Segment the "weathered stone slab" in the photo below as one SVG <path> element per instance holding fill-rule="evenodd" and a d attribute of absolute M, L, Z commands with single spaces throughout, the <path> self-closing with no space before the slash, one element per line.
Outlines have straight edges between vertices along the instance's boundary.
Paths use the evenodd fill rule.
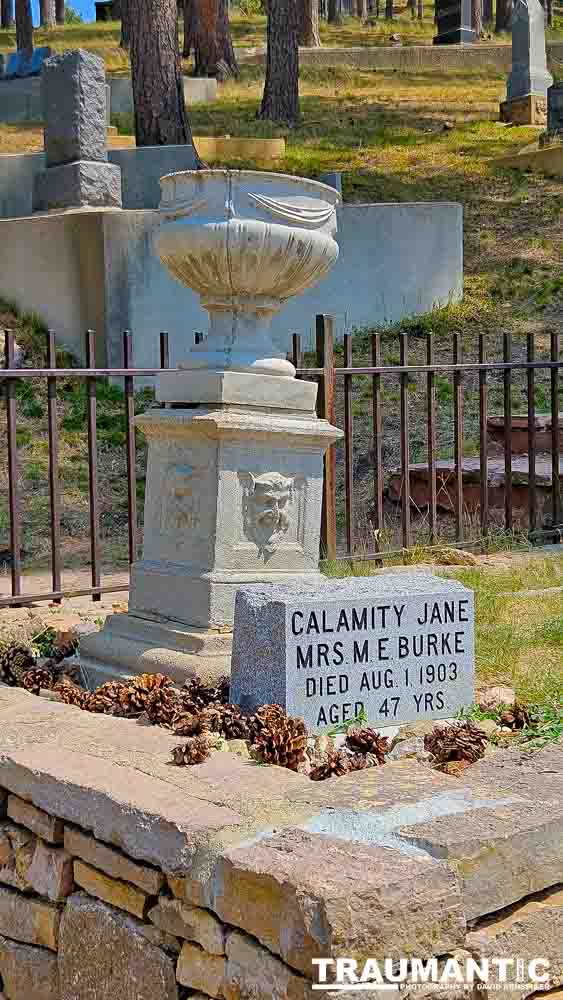
<path fill-rule="evenodd" d="M 107 162 L 106 133 L 106 106 L 105 69 L 103 60 L 94 54 L 83 50 L 67 50 L 48 59 L 44 65 L 41 84 L 45 126 L 44 139 L 47 167 L 53 167 L 79 160 Z"/>
<path fill-rule="evenodd" d="M 29 871 L 34 855 L 37 839 L 30 831 L 9 822 L 4 822 L 0 828 L 0 882 L 22 891 L 32 891 L 32 886 L 29 879 Z"/>
<path fill-rule="evenodd" d="M 32 861 L 27 873 L 29 883 L 36 893 L 55 902 L 61 901 L 71 894 L 74 886 L 72 857 L 63 849 L 51 847 L 39 840 L 34 851 Z"/>
<path fill-rule="evenodd" d="M 526 753 L 516 750 L 500 750 L 490 757 L 483 759 L 470 767 L 464 774 L 464 783 L 479 790 L 488 786 L 497 793 L 523 796 L 544 802 L 560 802 L 563 796 L 563 744 L 550 744 L 532 754 Z"/>
<path fill-rule="evenodd" d="M 34 211 L 60 210 L 75 207 L 121 207 L 121 168 L 114 164 L 81 160 L 75 162 L 49 168 L 36 174 L 34 180 L 33 205 Z"/>
<path fill-rule="evenodd" d="M 225 981 L 223 985 L 223 993 L 226 1000 L 245 1000 L 250 997 L 254 1000 L 312 1000 L 315 996 L 308 981 L 293 971 L 254 940 L 241 932 L 235 931 L 228 935 L 227 946 L 227 965 Z"/>
<path fill-rule="evenodd" d="M 7 814 L 14 822 L 30 830 L 42 839 L 54 844 L 63 843 L 64 827 L 60 820 L 35 807 L 33 804 L 14 795 L 10 795 L 8 801 Z"/>
<path fill-rule="evenodd" d="M 16 942 L 0 936 L 0 980 L 9 1000 L 59 1000 L 59 984 L 57 956 L 47 950 Z"/>
<path fill-rule="evenodd" d="M 236 597 L 231 680 L 231 699 L 248 710 L 270 702 L 282 704 L 290 714 L 302 717 L 312 732 L 352 719 L 363 709 L 372 724 L 382 726 L 423 719 L 450 718 L 474 700 L 474 617 L 472 592 L 458 582 L 418 572 L 397 574 L 298 588 L 285 585 L 243 588 Z"/>
<path fill-rule="evenodd" d="M 60 911 L 52 904 L 33 898 L 26 897 L 15 891 L 0 887 L 0 933 L 21 942 L 47 948 L 56 952 L 58 945 L 58 938 L 60 918 Z"/>
<path fill-rule="evenodd" d="M 162 873 L 156 869 L 134 862 L 119 851 L 100 842 L 93 837 L 79 830 L 66 826 L 64 834 L 64 844 L 67 851 L 97 869 L 116 879 L 131 883 L 139 888 L 149 895 L 158 895 L 165 883 L 165 879 Z"/>
<path fill-rule="evenodd" d="M 142 926 L 135 918 L 101 902 L 79 893 L 69 898 L 62 917 L 59 962 L 61 1000 L 108 1000 L 114 998 L 125 1000 L 175 1000 L 178 996 L 173 959 L 160 949 L 149 942 L 143 932 Z"/>
<path fill-rule="evenodd" d="M 559 985 L 563 979 L 563 956 L 561 945 L 563 938 L 563 887 L 544 892 L 484 919 L 467 935 L 466 946 L 473 955 L 479 959 L 517 956 L 524 960 L 526 969 L 532 960 L 541 957 L 549 962 L 549 980 L 540 988 L 547 989 Z M 521 999 L 538 990 L 538 983 L 523 982 L 519 989 L 516 967 L 509 967 L 506 982 L 511 984 L 511 996 Z M 491 984 L 499 982 L 499 968 L 491 963 Z"/>
<path fill-rule="evenodd" d="M 144 918 L 150 897 L 136 887 L 112 878 L 81 861 L 74 861 L 74 881 L 91 895 L 122 910 L 125 910 L 141 919 Z"/>
<path fill-rule="evenodd" d="M 227 965 L 226 958 L 218 955 L 211 955 L 198 946 L 186 941 L 183 945 L 178 961 L 176 973 L 178 982 L 195 990 L 205 991 L 205 994 L 219 999 L 225 997 L 224 988 Z"/>
<path fill-rule="evenodd" d="M 503 800 L 500 794 L 495 805 L 462 813 L 443 815 L 427 823 L 403 827 L 398 833 L 403 840 L 446 862 L 458 875 L 466 917 L 470 920 L 503 908 L 530 894 L 563 880 L 563 802 L 541 808 L 541 804 L 513 798 Z"/>
<path fill-rule="evenodd" d="M 357 842 L 352 847 L 343 840 L 293 829 L 237 849 L 230 850 L 217 862 L 212 883 L 212 908 L 225 922 L 247 931 L 296 970 L 310 976 L 312 958 L 349 956 L 352 950 L 355 958 L 398 957 L 406 953 L 421 955 L 443 953 L 462 942 L 465 923 L 456 878 L 447 866 L 429 857 Z"/>
<path fill-rule="evenodd" d="M 205 909 L 184 904 L 180 900 L 161 897 L 157 905 L 149 911 L 148 918 L 159 928 L 167 933 L 186 940 L 196 942 L 208 952 L 220 955 L 225 953 L 225 936 L 224 929 L 220 921 Z"/>

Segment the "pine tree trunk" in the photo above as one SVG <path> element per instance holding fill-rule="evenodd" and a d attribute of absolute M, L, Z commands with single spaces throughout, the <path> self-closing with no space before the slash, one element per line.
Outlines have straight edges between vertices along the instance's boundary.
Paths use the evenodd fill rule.
<path fill-rule="evenodd" d="M 300 0 L 300 16 L 299 45 L 305 47 L 320 47 L 319 20 L 319 7 L 318 0 Z"/>
<path fill-rule="evenodd" d="M 367 0 L 355 0 L 355 12 L 356 16 L 360 19 L 362 23 L 366 23 L 368 14 L 367 11 Z"/>
<path fill-rule="evenodd" d="M 493 0 L 483 0 L 483 19 L 484 23 L 492 23 L 493 19 Z"/>
<path fill-rule="evenodd" d="M 183 0 L 183 25 L 184 29 L 183 42 L 183 50 L 182 55 L 185 60 L 189 59 L 193 47 L 195 47 L 195 42 L 197 35 L 197 9 L 196 0 Z"/>
<path fill-rule="evenodd" d="M 186 57 L 186 49 L 194 48 L 195 75 L 201 77 L 215 77 L 221 80 L 239 73 L 231 37 L 228 13 L 228 0 L 189 0 L 188 24 L 189 26 L 188 39 L 184 38 L 184 57 Z"/>
<path fill-rule="evenodd" d="M 512 7 L 512 0 L 497 0 L 496 7 L 495 32 L 508 31 L 510 26 Z"/>
<path fill-rule="evenodd" d="M 340 0 L 328 0 L 328 8 L 327 19 L 328 23 L 338 25 L 342 24 L 342 17 L 341 4 Z"/>
<path fill-rule="evenodd" d="M 16 0 L 15 7 L 16 29 L 16 45 L 18 52 L 20 52 L 27 58 L 31 58 L 33 51 L 33 26 L 31 4 L 31 0 Z"/>
<path fill-rule="evenodd" d="M 130 0 L 129 6 L 130 22 L 130 48 L 136 140 L 138 146 L 192 144 L 192 135 L 185 107 L 179 47 L 176 0 Z"/>
<path fill-rule="evenodd" d="M 386 0 L 385 7 L 385 18 L 388 20 L 392 20 L 394 16 L 393 5 L 393 0 Z"/>
<path fill-rule="evenodd" d="M 550 28 L 553 27 L 553 4 L 552 0 L 545 0 L 545 8 L 546 22 L 546 26 Z"/>
<path fill-rule="evenodd" d="M 14 5 L 13 0 L 1 0 L 1 29 L 9 29 L 13 28 L 14 22 Z"/>
<path fill-rule="evenodd" d="M 65 21 L 65 0 L 55 0 L 56 21 L 57 25 L 64 25 Z"/>
<path fill-rule="evenodd" d="M 478 39 L 483 35 L 483 0 L 471 0 L 472 26 Z"/>
<path fill-rule="evenodd" d="M 55 0 L 40 0 L 39 4 L 40 22 L 42 28 L 50 29 L 54 27 L 56 22 L 55 11 Z"/>
<path fill-rule="evenodd" d="M 268 12 L 266 80 L 261 106 L 258 117 L 285 124 L 295 124 L 299 117 L 299 54 L 298 50 L 299 18 L 298 0 L 269 0 Z"/>
<path fill-rule="evenodd" d="M 218 7 L 217 30 L 217 39 L 221 62 L 222 76 L 238 76 L 239 71 L 232 40 L 229 18 L 229 5 L 228 0 L 219 0 Z"/>
<path fill-rule="evenodd" d="M 121 11 L 120 15 L 121 19 L 121 26 L 120 47 L 125 50 L 129 50 L 130 44 L 130 17 L 129 0 L 121 0 Z"/>
<path fill-rule="evenodd" d="M 417 5 L 417 16 L 419 21 L 423 21 L 424 17 L 424 0 L 418 0 Z"/>

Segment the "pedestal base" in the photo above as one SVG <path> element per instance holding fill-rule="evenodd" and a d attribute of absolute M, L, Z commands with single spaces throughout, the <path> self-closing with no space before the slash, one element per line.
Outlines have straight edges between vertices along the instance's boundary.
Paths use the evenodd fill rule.
<path fill-rule="evenodd" d="M 205 681 L 211 683 L 230 673 L 232 631 L 228 629 L 199 629 L 163 619 L 143 617 L 128 613 L 109 616 L 102 631 L 84 637 L 81 642 L 81 663 L 92 686 L 110 680 L 128 678 L 144 672 L 160 672 L 168 675 L 179 685 L 196 673 Z"/>
<path fill-rule="evenodd" d="M 547 123 L 547 100 L 545 96 L 531 94 L 526 96 L 505 101 L 500 104 L 500 119 L 502 122 L 511 123 L 519 125 L 532 125 L 545 126 Z"/>

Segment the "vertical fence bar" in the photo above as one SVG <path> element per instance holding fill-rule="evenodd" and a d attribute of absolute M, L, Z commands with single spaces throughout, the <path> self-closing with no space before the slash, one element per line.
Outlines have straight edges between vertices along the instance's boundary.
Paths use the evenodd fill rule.
<path fill-rule="evenodd" d="M 480 459 L 480 517 L 481 533 L 484 538 L 488 535 L 489 527 L 488 480 L 488 393 L 487 370 L 482 368 L 479 372 L 479 437 Z M 487 358 L 486 339 L 484 334 L 479 334 L 479 364 L 485 364 Z"/>
<path fill-rule="evenodd" d="M 429 540 L 431 545 L 435 544 L 437 535 L 437 498 L 435 461 L 436 453 L 436 421 L 435 398 L 435 372 L 428 372 L 427 377 L 427 451 L 430 492 L 429 511 Z M 431 332 L 427 338 L 427 364 L 431 366 L 434 362 L 434 342 L 433 335 Z"/>
<path fill-rule="evenodd" d="M 462 376 L 460 371 L 456 369 L 453 376 L 454 392 L 454 453 L 455 475 L 455 504 L 456 538 L 459 542 L 464 540 L 463 509 L 463 413 Z M 461 334 L 455 333 L 453 337 L 453 365 L 458 365 L 462 363 L 462 349 Z"/>
<path fill-rule="evenodd" d="M 512 497 L 512 369 L 505 369 L 503 374 L 504 392 L 504 468 L 505 490 L 505 531 L 511 531 L 513 526 Z M 505 331 L 503 337 L 503 359 L 506 363 L 511 361 L 512 349 L 512 340 L 510 332 Z"/>
<path fill-rule="evenodd" d="M 527 415 L 528 447 L 528 481 L 529 531 L 534 532 L 537 527 L 537 502 L 536 479 L 536 430 L 535 407 L 535 370 L 532 366 L 527 371 Z M 527 333 L 527 360 L 530 365 L 535 361 L 535 338 L 533 333 Z"/>
<path fill-rule="evenodd" d="M 380 533 L 384 528 L 383 505 L 383 488 L 384 482 L 382 456 L 382 445 L 383 431 L 381 389 L 381 375 L 377 374 L 372 377 L 372 398 L 374 483 L 374 517 L 376 550 L 380 552 L 381 546 Z M 372 334 L 372 367 L 381 367 L 381 339 L 380 334 Z"/>
<path fill-rule="evenodd" d="M 401 513 L 402 525 L 402 548 L 409 548 L 411 544 L 410 490 L 410 476 L 409 421 L 408 398 L 408 372 L 400 375 L 400 431 L 401 453 L 402 485 L 402 509 Z M 407 333 L 400 333 L 400 366 L 408 366 L 408 337 Z"/>
<path fill-rule="evenodd" d="M 558 367 L 554 366 L 551 370 L 551 425 L 552 477 L 552 503 L 553 525 L 559 525 L 561 521 L 561 489 L 559 465 L 560 461 L 559 401 L 560 376 Z M 553 332 L 551 336 L 551 362 L 559 362 L 561 346 L 560 334 Z"/>
<path fill-rule="evenodd" d="M 344 375 L 344 411 L 345 433 L 345 491 L 346 513 L 346 536 L 347 552 L 353 558 L 355 543 L 354 512 L 354 505 L 353 492 L 354 488 L 353 465 L 353 440 L 352 375 Z M 350 334 L 345 334 L 344 339 L 344 368 L 352 368 L 353 364 L 352 353 L 352 339 Z"/>
<path fill-rule="evenodd" d="M 323 374 L 320 378 L 317 405 L 318 415 L 334 425 L 335 419 L 335 388 L 333 318 L 327 315 L 316 315 L 316 367 L 323 368 Z M 321 544 L 324 557 L 330 560 L 336 559 L 336 448 L 332 444 L 325 453 L 324 466 L 323 501 L 321 527 Z"/>
<path fill-rule="evenodd" d="M 51 564 L 52 586 L 53 592 L 61 591 L 61 547 L 60 524 L 60 486 L 58 469 L 59 465 L 59 446 L 57 412 L 57 388 L 55 376 L 47 376 L 47 405 L 48 427 L 49 462 L 50 527 L 51 541 Z M 49 330 L 47 334 L 47 367 L 51 369 L 56 368 L 56 354 L 55 331 Z M 56 598 L 54 603 L 61 604 L 63 599 Z"/>
<path fill-rule="evenodd" d="M 169 336 L 167 331 L 161 331 L 159 339 L 160 355 L 160 367 L 167 370 L 170 366 L 169 361 Z"/>
<path fill-rule="evenodd" d="M 136 484 L 136 449 L 134 419 L 135 415 L 134 382 L 133 376 L 124 376 L 125 405 L 126 445 L 128 518 L 128 537 L 129 563 L 132 564 L 137 559 L 137 507 Z M 123 331 L 123 346 L 124 368 L 131 368 L 133 359 L 132 338 L 130 331 Z"/>
<path fill-rule="evenodd" d="M 11 574 L 11 591 L 13 597 L 21 594 L 21 539 L 19 501 L 17 484 L 18 470 L 16 427 L 16 381 L 8 378 L 6 389 L 6 419 L 8 462 L 8 490 L 10 533 Z M 12 331 L 5 330 L 5 368 L 14 368 L 14 354 L 15 336 Z"/>
<path fill-rule="evenodd" d="M 91 565 L 91 578 L 93 587 L 100 587 L 100 557 L 98 479 L 96 430 L 96 378 L 92 376 L 87 378 L 87 425 L 88 447 L 89 483 L 89 509 L 90 531 Z M 88 330 L 86 336 L 86 368 L 95 368 L 95 334 L 94 330 Z M 101 598 L 101 594 L 92 594 L 92 600 L 98 602 Z"/>
<path fill-rule="evenodd" d="M 295 333 L 292 336 L 292 363 L 296 369 L 303 367 L 303 360 L 301 348 L 301 338 L 299 334 Z"/>

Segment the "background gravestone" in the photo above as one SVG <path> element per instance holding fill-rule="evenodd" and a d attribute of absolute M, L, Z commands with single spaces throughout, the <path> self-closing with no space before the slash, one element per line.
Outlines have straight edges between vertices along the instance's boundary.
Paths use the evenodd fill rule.
<path fill-rule="evenodd" d="M 239 590 L 236 596 L 231 674 L 231 700 L 248 711 L 264 703 L 280 703 L 289 714 L 303 717 L 311 733 L 346 722 L 365 710 L 370 724 L 381 727 L 417 720 L 451 717 L 474 702 L 474 619 L 473 592 L 460 583 L 418 572 L 382 575 L 368 580 L 355 579 L 299 588 L 286 585 L 256 586 Z"/>
<path fill-rule="evenodd" d="M 119 167 L 108 163 L 107 154 L 106 91 L 104 63 L 100 58 L 83 50 L 69 50 L 48 60 L 45 64 L 42 76 L 42 99 L 44 111 L 44 140 L 47 168 L 35 177 L 34 211 L 75 207 L 121 207 L 121 173 Z"/>
<path fill-rule="evenodd" d="M 553 81 L 547 67 L 545 36 L 545 15 L 540 0 L 516 0 L 512 16 L 512 68 L 507 83 L 507 97 L 500 107 L 501 120 L 518 124 L 546 125 L 547 121 L 547 91 Z"/>
<path fill-rule="evenodd" d="M 437 34 L 433 40 L 433 44 L 455 44 L 472 43 L 476 41 L 476 34 L 472 26 L 472 9 L 471 0 L 436 0 L 436 14 Z"/>
<path fill-rule="evenodd" d="M 551 135 L 563 135 L 563 82 L 559 82 L 553 84 L 548 91 L 548 133 Z"/>

